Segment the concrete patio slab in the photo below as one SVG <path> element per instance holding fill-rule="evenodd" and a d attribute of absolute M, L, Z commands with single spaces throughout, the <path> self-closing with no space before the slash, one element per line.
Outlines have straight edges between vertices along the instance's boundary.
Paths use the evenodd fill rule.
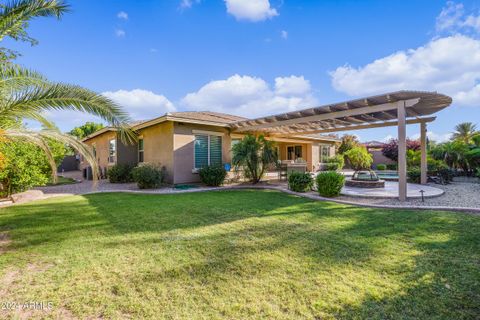
<path fill-rule="evenodd" d="M 341 192 L 342 196 L 343 195 L 354 197 L 362 197 L 385 198 L 398 198 L 398 182 L 392 181 L 385 181 L 385 188 L 363 188 L 344 186 Z M 444 192 L 444 190 L 430 186 L 426 185 L 413 184 L 407 183 L 407 198 L 421 198 L 421 190 L 423 190 L 425 198 L 441 196 Z"/>

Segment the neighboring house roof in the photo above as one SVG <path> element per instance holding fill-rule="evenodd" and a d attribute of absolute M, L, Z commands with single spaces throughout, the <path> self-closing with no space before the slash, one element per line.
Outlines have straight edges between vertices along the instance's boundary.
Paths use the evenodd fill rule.
<path fill-rule="evenodd" d="M 386 144 L 383 142 L 378 141 L 372 140 L 374 141 L 369 141 L 362 143 L 361 144 L 368 148 L 380 148 L 384 146 Z"/>

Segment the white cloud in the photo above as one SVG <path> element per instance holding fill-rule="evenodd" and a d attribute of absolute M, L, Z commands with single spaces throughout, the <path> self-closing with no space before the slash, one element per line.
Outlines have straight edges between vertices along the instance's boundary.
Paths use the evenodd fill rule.
<path fill-rule="evenodd" d="M 286 39 L 284 40 L 288 39 L 288 32 L 284 30 L 282 30 L 281 33 L 281 38 Z"/>
<path fill-rule="evenodd" d="M 156 94 L 151 91 L 140 89 L 129 90 L 108 91 L 101 93 L 116 102 L 126 110 L 130 115 L 133 120 L 140 120 L 157 117 L 169 112 L 175 111 L 176 109 L 172 102 L 162 95 Z"/>
<path fill-rule="evenodd" d="M 427 133 L 427 137 L 430 141 L 434 141 L 438 143 L 449 141 L 451 137 L 451 133 L 437 133 L 432 131 L 428 131 Z M 417 140 L 420 138 L 420 134 L 416 134 L 412 136 L 409 138 L 413 140 Z"/>
<path fill-rule="evenodd" d="M 450 94 L 454 99 L 454 103 L 462 105 L 480 105 L 480 97 L 478 84 L 480 80 L 480 41 L 464 35 L 456 35 L 433 40 L 421 47 L 404 51 L 400 51 L 389 56 L 378 59 L 362 67 L 357 68 L 347 65 L 338 68 L 330 74 L 332 78 L 332 83 L 335 89 L 354 96 L 406 89 L 429 90 Z"/>
<path fill-rule="evenodd" d="M 311 93 L 310 84 L 303 76 L 277 77 L 275 80 L 275 86 L 273 91 L 264 79 L 248 76 L 241 76 L 237 74 L 223 80 L 212 81 L 201 87 L 198 91 L 187 94 L 182 100 L 182 104 L 189 109 L 198 110 L 208 110 L 235 114 L 252 118 L 276 113 L 292 111 L 302 108 L 311 107 L 318 103 Z"/>
<path fill-rule="evenodd" d="M 385 142 L 386 143 L 393 139 L 397 139 L 396 138 L 389 134 L 390 135 L 385 136 L 381 141 L 381 142 Z"/>
<path fill-rule="evenodd" d="M 226 5 L 228 13 L 232 15 L 238 20 L 247 20 L 255 22 L 260 21 L 266 20 L 278 15 L 278 11 L 270 6 L 269 0 L 225 0 Z"/>
<path fill-rule="evenodd" d="M 473 14 L 466 15 L 464 5 L 460 3 L 456 3 L 452 1 L 448 1 L 446 7 L 444 7 L 439 15 L 436 19 L 436 30 L 441 33 L 444 32 L 454 33 L 462 31 L 467 32 L 480 32 L 480 14 Z"/>
<path fill-rule="evenodd" d="M 275 80 L 275 92 L 280 95 L 303 95 L 308 94 L 311 90 L 311 86 L 309 81 L 302 76 L 295 76 L 293 75 L 289 77 L 277 77 Z"/>
<path fill-rule="evenodd" d="M 182 0 L 180 3 L 180 9 L 185 10 L 185 9 L 189 9 L 194 5 L 192 4 L 197 4 L 201 2 L 200 0 Z"/>
<path fill-rule="evenodd" d="M 117 13 L 117 18 L 125 20 L 128 20 L 128 14 L 126 12 L 122 11 L 121 11 Z"/>
<path fill-rule="evenodd" d="M 124 30 L 120 29 L 116 29 L 115 31 L 115 35 L 120 38 L 121 38 L 125 37 L 126 33 Z"/>

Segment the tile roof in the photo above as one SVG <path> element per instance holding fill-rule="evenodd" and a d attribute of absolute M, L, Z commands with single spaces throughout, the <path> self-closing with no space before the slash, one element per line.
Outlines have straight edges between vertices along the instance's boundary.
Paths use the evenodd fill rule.
<path fill-rule="evenodd" d="M 166 115 L 178 118 L 183 118 L 191 120 L 210 121 L 210 122 L 227 123 L 225 124 L 232 123 L 238 121 L 247 120 L 247 118 L 242 117 L 223 113 L 207 111 L 187 111 L 183 112 L 171 112 Z"/>

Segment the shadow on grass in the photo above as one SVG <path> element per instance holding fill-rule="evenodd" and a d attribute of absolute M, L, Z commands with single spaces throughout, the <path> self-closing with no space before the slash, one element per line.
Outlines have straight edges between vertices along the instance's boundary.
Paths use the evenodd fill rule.
<path fill-rule="evenodd" d="M 480 313 L 480 250 L 479 219 L 465 215 L 422 211 L 379 210 L 346 206 L 332 203 L 314 202 L 278 192 L 253 190 L 169 195 L 100 194 L 46 201 L 9 208 L 0 213 L 0 229 L 11 229 L 14 241 L 13 248 L 33 250 L 41 245 L 86 239 L 92 234 L 102 234 L 97 243 L 98 250 L 121 249 L 127 254 L 129 245 L 153 251 L 154 245 L 161 245 L 167 255 L 159 258 L 173 260 L 167 267 L 132 274 L 129 283 L 199 283 L 214 286 L 229 277 L 235 277 L 240 283 L 253 277 L 261 279 L 285 272 L 285 268 L 301 268 L 308 285 L 315 289 L 314 281 L 317 273 L 326 272 L 341 277 L 344 265 L 360 272 L 368 270 L 377 276 L 383 273 L 403 279 L 400 288 L 385 295 L 372 294 L 366 288 L 360 303 L 331 306 L 320 305 L 314 300 L 309 300 L 313 317 L 322 318 L 327 315 L 343 318 L 395 319 L 400 318 L 476 319 Z M 351 285 L 352 294 L 357 294 L 355 287 L 365 285 L 360 281 Z M 175 255 L 181 250 L 192 256 L 182 259 Z M 293 301 L 308 300 L 312 297 L 290 296 Z M 398 250 L 398 263 L 386 263 L 385 259 L 395 259 Z M 238 289 L 232 286 L 232 295 Z"/>

